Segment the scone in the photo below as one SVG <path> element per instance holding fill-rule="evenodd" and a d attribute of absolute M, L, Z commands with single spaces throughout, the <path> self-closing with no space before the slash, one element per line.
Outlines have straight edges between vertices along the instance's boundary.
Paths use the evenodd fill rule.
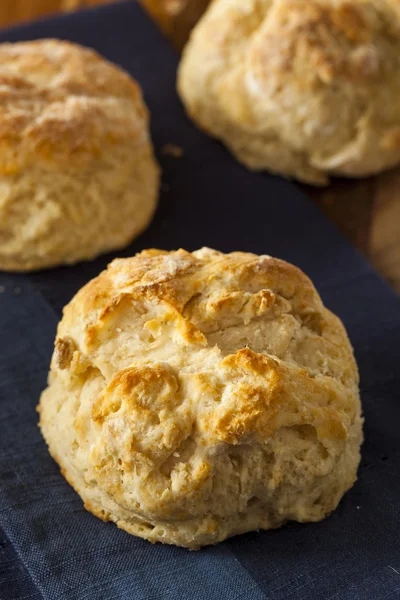
<path fill-rule="evenodd" d="M 0 269 L 18 271 L 34 270 L 93 258 L 99 254 L 124 247 L 148 225 L 156 206 L 158 193 L 159 169 L 154 158 L 149 131 L 149 117 L 139 86 L 128 74 L 90 50 L 71 43 L 55 40 L 41 40 L 32 42 L 0 44 Z"/>
<path fill-rule="evenodd" d="M 355 481 L 362 433 L 357 366 L 342 322 L 325 308 L 310 280 L 298 268 L 272 257 L 236 252 L 229 255 L 205 248 L 194 252 L 147 250 L 132 258 L 114 260 L 105 271 L 82 288 L 66 308 L 58 329 L 47 389 L 43 392 L 39 406 L 41 430 L 61 471 L 82 498 L 86 508 L 101 519 L 113 521 L 128 532 L 147 539 L 196 549 L 246 531 L 279 527 L 287 521 L 318 521 L 328 515 Z"/>
<path fill-rule="evenodd" d="M 400 104 L 397 100 L 400 93 L 400 4 L 395 0 L 214 0 L 204 16 L 195 28 L 185 50 L 179 70 L 178 89 L 189 114 L 198 125 L 224 142 L 239 160 L 251 169 L 267 170 L 314 184 L 326 184 L 330 176 L 362 177 L 373 174 L 400 163 Z"/>

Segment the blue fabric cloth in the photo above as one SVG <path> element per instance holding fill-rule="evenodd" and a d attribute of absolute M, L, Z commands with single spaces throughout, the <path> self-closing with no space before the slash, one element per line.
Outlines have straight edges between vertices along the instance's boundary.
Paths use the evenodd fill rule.
<path fill-rule="evenodd" d="M 399 371 L 400 311 L 399 300 L 297 187 L 276 177 L 246 172 L 222 147 L 195 129 L 186 118 L 174 90 L 177 56 L 134 2 L 34 24 L 1 34 L 1 42 L 52 36 L 70 39 L 93 47 L 131 72 L 140 81 L 152 113 L 152 131 L 158 153 L 165 143 L 181 144 L 186 154 L 180 159 L 160 155 L 164 183 L 159 210 L 149 230 L 121 255 L 127 256 L 146 247 L 193 249 L 205 244 L 226 251 L 237 249 L 277 255 L 300 266 L 313 278 L 326 304 L 343 318 L 353 342 L 360 368 L 362 397 L 366 420 L 362 462 L 358 481 L 331 517 L 319 524 L 293 524 L 276 531 L 246 534 L 197 552 L 145 542 L 99 520 L 84 510 L 80 499 L 64 480 L 48 453 L 38 429 L 35 407 L 45 383 L 55 332 L 62 307 L 83 283 L 103 269 L 113 255 L 85 264 L 24 276 L 0 274 L 0 568 L 0 600 L 133 600 L 217 599 L 270 600 L 394 600 L 400 598 L 400 439 Z"/>

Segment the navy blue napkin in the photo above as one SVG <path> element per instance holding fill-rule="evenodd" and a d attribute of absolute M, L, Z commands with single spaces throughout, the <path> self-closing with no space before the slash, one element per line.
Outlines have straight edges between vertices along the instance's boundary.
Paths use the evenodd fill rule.
<path fill-rule="evenodd" d="M 400 350 L 400 301 L 296 186 L 275 177 L 247 172 L 218 144 L 197 131 L 186 118 L 173 88 L 178 57 L 135 3 L 126 3 L 38 23 L 0 34 L 0 42 L 52 36 L 73 40 L 94 47 L 133 74 L 141 83 L 152 114 L 152 133 L 163 170 L 163 188 L 159 210 L 150 229 L 120 255 L 128 256 L 146 247 L 194 249 L 204 244 L 225 251 L 240 249 L 275 255 L 297 264 L 313 278 L 326 304 L 345 321 L 360 365 L 366 436 L 358 481 L 331 517 L 319 524 L 293 524 L 275 531 L 243 535 L 198 552 L 143 541 L 98 520 L 83 509 L 81 500 L 65 481 L 49 455 L 37 427 L 36 403 L 45 383 L 56 327 L 62 308 L 82 284 L 105 267 L 112 254 L 87 264 L 30 275 L 0 275 L 0 599 L 67 600 L 171 600 L 175 599 L 208 600 L 260 599 L 385 600 L 400 598 Z M 181 159 L 161 155 L 161 148 L 169 142 L 185 148 Z"/>

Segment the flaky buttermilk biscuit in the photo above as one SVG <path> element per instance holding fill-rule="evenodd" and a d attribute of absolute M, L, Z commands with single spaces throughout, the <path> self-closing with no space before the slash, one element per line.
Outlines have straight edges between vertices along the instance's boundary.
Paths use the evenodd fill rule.
<path fill-rule="evenodd" d="M 130 259 L 114 260 L 106 270 L 80 290 L 67 307 L 59 325 L 48 385 L 40 400 L 40 425 L 51 453 L 89 511 L 144 539 L 195 548 L 250 530 L 275 528 L 290 520 L 317 521 L 328 515 L 355 481 L 362 436 L 357 366 L 342 322 L 324 307 L 311 281 L 296 267 L 271 257 L 237 252 L 228 255 L 205 248 L 194 252 L 147 250 Z"/>
<path fill-rule="evenodd" d="M 400 106 L 397 100 L 400 93 L 400 4 L 393 0 L 215 0 L 194 30 L 185 50 L 179 71 L 178 90 L 189 114 L 197 124 L 224 143 L 249 168 L 259 170 L 265 169 L 315 184 L 326 184 L 331 175 L 362 177 L 376 173 L 400 163 Z"/>
<path fill-rule="evenodd" d="M 159 170 L 154 159 L 148 124 L 148 114 L 139 87 L 130 76 L 92 51 L 68 42 L 53 40 L 41 40 L 32 42 L 0 45 L 0 269 L 21 271 L 45 268 L 59 264 L 71 264 L 126 245 L 147 226 L 155 209 L 158 192 Z"/>

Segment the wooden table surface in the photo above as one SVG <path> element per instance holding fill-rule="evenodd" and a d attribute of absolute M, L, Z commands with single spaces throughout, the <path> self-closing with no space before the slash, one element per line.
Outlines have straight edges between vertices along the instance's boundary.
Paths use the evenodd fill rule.
<path fill-rule="evenodd" d="M 357 181 L 336 181 L 324 190 L 305 187 L 306 192 L 323 210 L 353 244 L 362 252 L 389 283 L 400 293 L 400 168 L 375 177 Z M 210 0 L 142 0 L 142 3 L 160 25 L 166 34 L 178 48 L 182 47 L 190 31 Z M 0 0 L 0 27 L 62 11 L 68 11 L 110 2 L 114 0 Z"/>

